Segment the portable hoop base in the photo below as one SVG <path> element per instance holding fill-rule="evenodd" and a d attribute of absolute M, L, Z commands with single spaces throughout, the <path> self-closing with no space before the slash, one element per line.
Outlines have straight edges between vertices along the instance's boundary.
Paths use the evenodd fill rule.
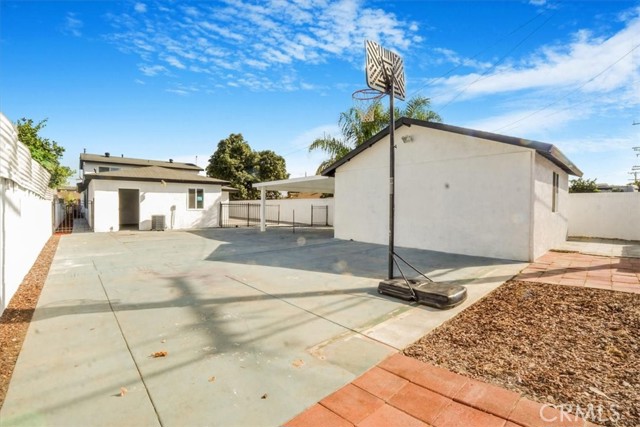
<path fill-rule="evenodd" d="M 380 281 L 378 288 L 378 293 L 387 295 L 408 301 L 416 301 L 421 304 L 440 309 L 447 309 L 455 307 L 465 301 L 467 297 L 467 291 L 465 287 L 457 285 L 442 284 L 426 280 L 408 279 L 399 278 Z"/>

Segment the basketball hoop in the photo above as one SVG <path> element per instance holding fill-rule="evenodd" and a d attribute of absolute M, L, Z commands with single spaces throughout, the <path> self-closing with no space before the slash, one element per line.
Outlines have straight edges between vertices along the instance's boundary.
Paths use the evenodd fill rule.
<path fill-rule="evenodd" d="M 367 123 L 374 121 L 375 107 L 376 102 L 383 97 L 386 93 L 370 88 L 356 90 L 352 95 L 357 113 L 361 121 Z"/>

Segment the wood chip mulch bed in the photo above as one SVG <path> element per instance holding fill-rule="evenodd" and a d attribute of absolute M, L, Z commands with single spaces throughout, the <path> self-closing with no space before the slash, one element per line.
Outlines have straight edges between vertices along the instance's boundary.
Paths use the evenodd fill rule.
<path fill-rule="evenodd" d="M 9 385 L 10 380 L 32 317 L 47 276 L 61 236 L 55 233 L 48 241 L 43 248 L 37 259 L 0 317 L 0 408 L 2 407 Z"/>
<path fill-rule="evenodd" d="M 575 414 L 577 405 L 584 414 L 592 407 L 595 416 L 584 417 L 592 422 L 608 426 L 635 427 L 640 425 L 640 295 L 606 290 L 517 281 L 509 281 L 483 299 L 419 340 L 404 351 L 405 355 L 440 366 L 463 375 L 519 392 L 525 396 L 542 403 L 549 403 Z"/>

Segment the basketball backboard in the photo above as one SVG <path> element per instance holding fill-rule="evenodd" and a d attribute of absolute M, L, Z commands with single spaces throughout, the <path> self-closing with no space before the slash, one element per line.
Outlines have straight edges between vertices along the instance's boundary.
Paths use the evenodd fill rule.
<path fill-rule="evenodd" d="M 393 52 L 372 41 L 365 41 L 366 53 L 366 78 L 368 87 L 387 94 L 390 90 L 392 78 L 394 83 L 394 94 L 396 99 L 405 100 L 405 80 L 403 60 L 400 56 Z"/>

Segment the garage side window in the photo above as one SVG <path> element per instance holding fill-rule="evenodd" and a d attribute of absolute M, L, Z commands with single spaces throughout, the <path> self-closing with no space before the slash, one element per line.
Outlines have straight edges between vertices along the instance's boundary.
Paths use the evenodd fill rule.
<path fill-rule="evenodd" d="M 203 209 L 204 195 L 204 190 L 200 189 L 190 188 L 188 191 L 188 209 Z"/>
<path fill-rule="evenodd" d="M 559 187 L 559 176 L 560 175 L 555 172 L 553 172 L 553 179 L 552 208 L 552 212 L 557 212 L 558 210 Z"/>

